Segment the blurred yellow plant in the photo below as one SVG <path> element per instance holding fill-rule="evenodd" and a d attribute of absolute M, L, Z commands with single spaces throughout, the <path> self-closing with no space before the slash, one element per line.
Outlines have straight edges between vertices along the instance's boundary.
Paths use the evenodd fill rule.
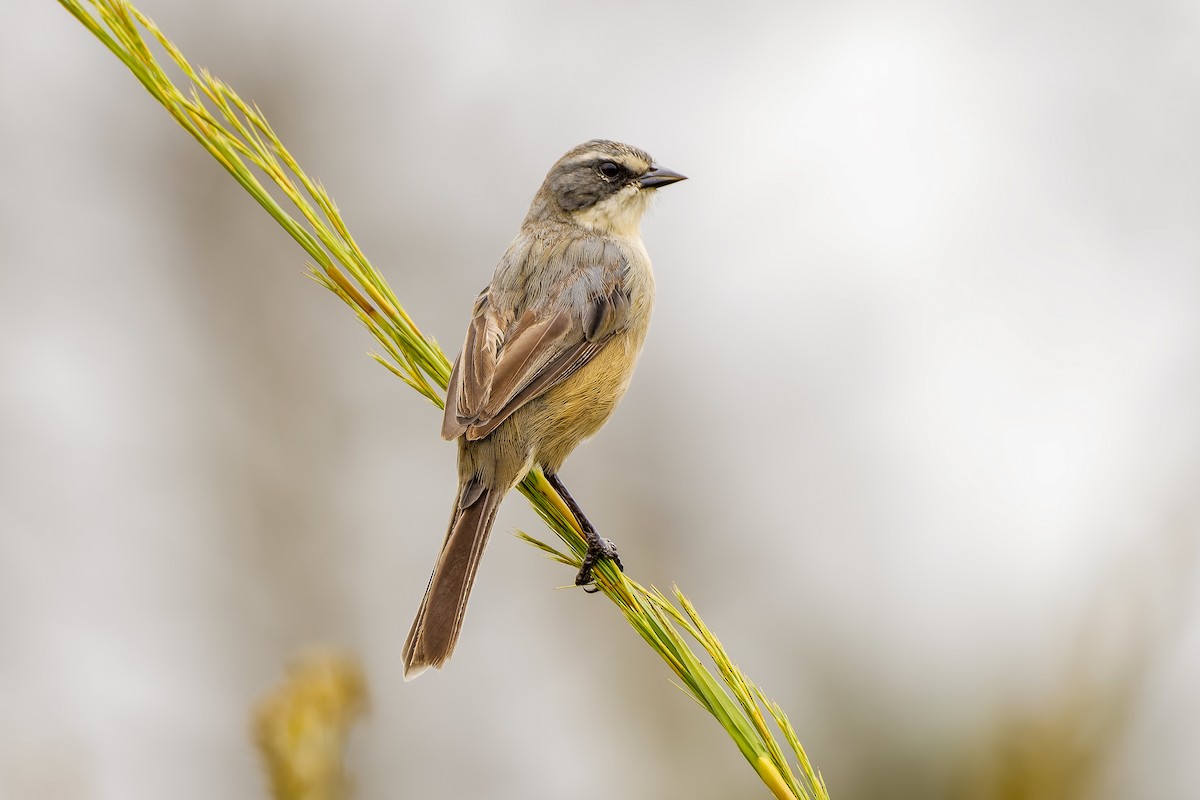
<path fill-rule="evenodd" d="M 254 713 L 254 733 L 269 779 L 273 797 L 277 800 L 346 800 L 349 796 L 349 785 L 343 769 L 343 753 L 351 726 L 367 707 L 367 686 L 361 668 L 353 657 L 333 651 L 320 650 L 305 654 L 288 667 L 285 681 L 260 702 Z"/>

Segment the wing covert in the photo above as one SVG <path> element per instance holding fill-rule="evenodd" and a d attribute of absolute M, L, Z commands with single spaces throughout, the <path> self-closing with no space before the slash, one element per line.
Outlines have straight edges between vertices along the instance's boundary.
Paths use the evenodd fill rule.
<path fill-rule="evenodd" d="M 484 438 L 521 407 L 586 366 L 626 324 L 631 304 L 630 294 L 623 284 L 624 269 L 609 269 L 601 286 L 595 286 L 595 274 L 588 276 L 593 288 L 582 308 L 569 304 L 553 309 L 527 309 L 519 316 L 506 314 L 493 305 L 490 291 L 484 291 L 476 305 L 463 347 L 451 374 L 442 432 L 443 438 L 454 439 L 465 434 L 470 441 Z M 568 287 L 564 295 L 580 288 L 578 284 Z"/>

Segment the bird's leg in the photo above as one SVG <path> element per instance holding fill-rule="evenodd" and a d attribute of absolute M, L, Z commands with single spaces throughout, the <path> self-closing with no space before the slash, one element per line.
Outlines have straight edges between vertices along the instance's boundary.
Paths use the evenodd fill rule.
<path fill-rule="evenodd" d="M 611 559 L 622 572 L 624 569 L 615 545 L 611 541 L 600 536 L 581 510 L 555 472 L 544 471 L 545 477 L 565 502 L 584 532 L 588 545 L 580 570 L 575 579 L 575 584 L 584 587 L 586 592 L 593 593 L 600 590 L 593 585 L 592 571 L 595 565 L 602 558 Z"/>

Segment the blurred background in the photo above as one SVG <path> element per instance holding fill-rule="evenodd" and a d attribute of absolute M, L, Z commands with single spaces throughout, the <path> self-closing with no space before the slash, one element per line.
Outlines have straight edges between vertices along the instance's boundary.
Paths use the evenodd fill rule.
<path fill-rule="evenodd" d="M 470 310 L 551 162 L 576 143 L 597 136 L 632 142 L 693 179 L 663 192 L 643 227 L 659 281 L 656 315 L 634 385 L 607 429 L 568 461 L 563 478 L 642 583 L 682 586 L 740 664 L 788 712 L 836 799 L 1200 797 L 1200 622 L 1195 553 L 1200 525 L 1200 7 L 1188 0 L 1133 3 L 605 3 L 442 3 L 144 0 L 140 5 L 189 56 L 259 104 L 303 166 L 327 184 L 361 244 L 420 325 L 454 356 Z M 303 253 L 62 8 L 44 1 L 11 6 L 0 38 L 0 670 L 0 797 L 117 800 L 266 796 L 250 737 L 249 711 L 297 650 L 324 641 L 356 652 L 372 688 L 372 715 L 355 731 L 348 760 L 361 797 L 606 797 L 766 797 L 746 762 L 604 600 L 561 588 L 573 577 L 509 535 L 544 530 L 518 495 L 503 507 L 455 659 L 446 671 L 403 684 L 399 653 L 441 541 L 454 490 L 454 447 L 438 439 L 439 413 L 365 355 L 372 341 L 336 299 L 303 277 Z"/>

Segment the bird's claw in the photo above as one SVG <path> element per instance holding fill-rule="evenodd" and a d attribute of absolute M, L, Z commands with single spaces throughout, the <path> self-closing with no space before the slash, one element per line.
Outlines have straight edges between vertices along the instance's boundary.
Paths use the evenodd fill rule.
<path fill-rule="evenodd" d="M 575 584 L 584 588 L 585 593 L 597 593 L 600 589 L 594 585 L 593 572 L 596 563 L 601 559 L 609 559 L 613 561 L 620 571 L 625 571 L 616 547 L 609 539 L 595 535 L 594 538 L 589 536 L 588 548 L 582 561 L 581 567 L 575 579 Z"/>

